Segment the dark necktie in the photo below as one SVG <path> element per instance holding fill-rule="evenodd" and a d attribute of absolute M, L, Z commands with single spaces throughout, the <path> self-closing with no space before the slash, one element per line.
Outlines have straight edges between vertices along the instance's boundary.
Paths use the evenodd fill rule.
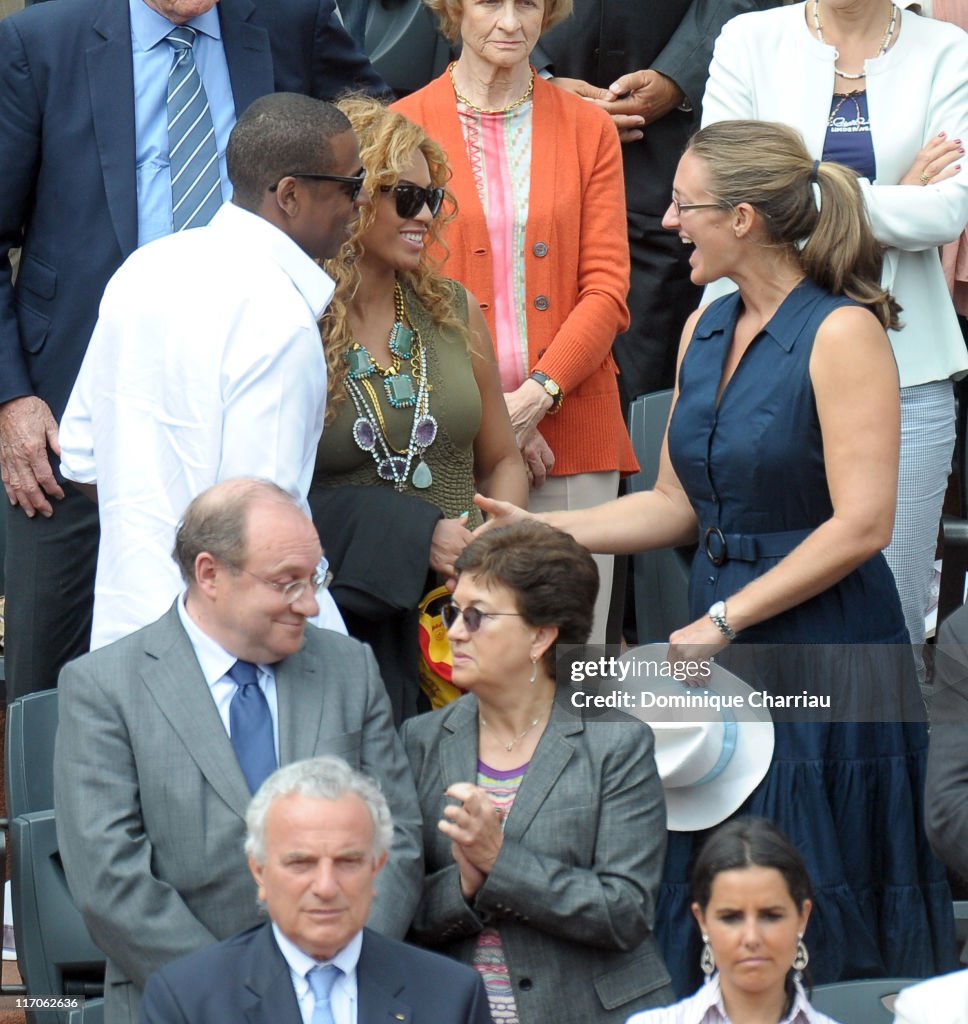
<path fill-rule="evenodd" d="M 168 80 L 167 103 L 170 171 L 172 184 L 173 231 L 206 225 L 222 203 L 219 163 L 213 122 L 206 94 L 196 66 L 193 47 L 196 31 L 186 26 L 177 26 L 165 37 L 175 50 Z"/>
<path fill-rule="evenodd" d="M 330 1001 L 332 988 L 341 972 L 335 965 L 330 964 L 325 966 L 319 965 L 308 972 L 307 978 L 314 995 L 314 1008 L 310 1024 L 335 1024 Z"/>
<path fill-rule="evenodd" d="M 229 670 L 227 674 L 238 687 L 230 706 L 230 731 L 232 744 L 251 792 L 255 793 L 261 784 L 277 767 L 272 718 L 266 697 L 258 685 L 256 665 L 239 659 Z"/>

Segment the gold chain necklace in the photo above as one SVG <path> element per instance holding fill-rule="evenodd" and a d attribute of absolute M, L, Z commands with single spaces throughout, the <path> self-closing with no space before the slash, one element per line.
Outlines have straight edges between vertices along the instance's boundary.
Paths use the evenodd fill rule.
<path fill-rule="evenodd" d="M 861 110 L 858 97 L 865 95 L 863 91 L 855 91 L 845 94 L 834 94 L 838 101 L 829 115 L 827 124 L 828 128 L 834 124 L 835 120 L 841 109 L 848 100 L 852 100 L 855 108 L 855 118 L 859 119 L 861 116 Z"/>
<path fill-rule="evenodd" d="M 896 28 L 898 13 L 898 7 L 893 2 L 891 6 L 892 11 L 889 23 L 879 49 L 872 59 L 876 59 L 883 56 L 889 48 Z M 819 0 L 813 0 L 812 13 L 818 40 L 825 44 L 819 6 Z M 866 70 L 859 73 L 849 73 L 841 71 L 834 63 L 835 74 L 846 80 L 855 81 L 866 78 Z M 839 51 L 835 49 L 835 63 L 839 58 Z"/>
<path fill-rule="evenodd" d="M 534 68 L 530 68 L 530 77 L 528 86 L 523 94 L 506 106 L 499 108 L 486 108 L 476 105 L 461 92 L 457 84 L 455 74 L 456 61 L 449 66 L 449 73 L 457 99 L 463 104 L 478 113 L 487 114 L 496 114 L 507 113 L 523 104 L 531 97 L 534 88 L 535 74 Z"/>

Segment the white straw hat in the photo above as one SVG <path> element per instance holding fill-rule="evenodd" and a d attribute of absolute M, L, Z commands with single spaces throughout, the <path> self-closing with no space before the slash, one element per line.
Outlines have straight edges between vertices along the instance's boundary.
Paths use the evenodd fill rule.
<path fill-rule="evenodd" d="M 702 662 L 701 685 L 689 685 L 670 676 L 666 644 L 650 644 L 628 651 L 621 660 L 634 659 L 639 670 L 633 676 L 637 699 L 628 710 L 633 716 L 650 725 L 655 735 L 655 759 L 666 797 L 668 829 L 674 831 L 698 831 L 714 827 L 734 813 L 763 779 L 771 763 L 774 747 L 774 728 L 768 711 L 749 698 L 758 692 L 715 662 Z"/>

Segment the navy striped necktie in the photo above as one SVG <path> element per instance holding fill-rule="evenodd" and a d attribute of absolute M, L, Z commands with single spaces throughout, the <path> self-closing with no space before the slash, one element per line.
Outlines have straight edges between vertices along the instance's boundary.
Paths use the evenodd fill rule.
<path fill-rule="evenodd" d="M 170 169 L 172 185 L 173 231 L 206 225 L 222 203 L 222 197 L 218 155 L 213 122 L 206 94 L 195 62 L 193 46 L 196 35 L 195 30 L 186 26 L 177 26 L 165 37 L 175 50 L 168 80 L 167 108 Z"/>

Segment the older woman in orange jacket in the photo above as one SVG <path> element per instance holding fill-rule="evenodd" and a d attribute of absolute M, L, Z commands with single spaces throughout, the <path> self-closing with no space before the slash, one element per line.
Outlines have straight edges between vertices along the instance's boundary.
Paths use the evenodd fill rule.
<path fill-rule="evenodd" d="M 628 324 L 629 259 L 620 142 L 610 118 L 595 105 L 554 87 L 535 75 L 528 58 L 541 33 L 571 13 L 571 0 L 498 0 L 485 4 L 464 0 L 424 0 L 439 16 L 445 35 L 463 41 L 460 59 L 430 85 L 394 105 L 423 128 L 446 150 L 454 174 L 450 186 L 458 202 L 458 214 L 445 233 L 446 271 L 478 297 L 496 348 L 505 398 L 532 483 L 529 508 L 539 511 L 588 507 L 616 495 L 619 475 L 637 469 L 619 400 L 611 345 Z M 601 587 L 591 640 L 603 642 L 611 579 L 611 558 L 598 558 Z"/>

